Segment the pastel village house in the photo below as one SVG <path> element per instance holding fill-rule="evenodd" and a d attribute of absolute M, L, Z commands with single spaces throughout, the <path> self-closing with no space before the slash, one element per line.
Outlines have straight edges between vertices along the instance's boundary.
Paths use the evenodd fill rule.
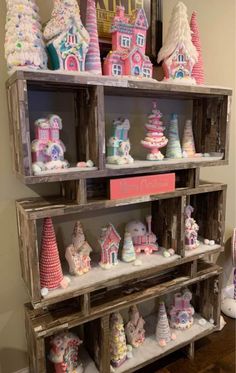
<path fill-rule="evenodd" d="M 32 158 L 33 162 L 38 163 L 46 163 L 51 161 L 55 161 L 64 160 L 64 153 L 66 149 L 64 144 L 60 139 L 60 131 L 62 128 L 62 121 L 60 117 L 56 115 L 52 115 L 47 118 L 40 119 L 35 122 L 35 139 L 32 143 Z"/>
<path fill-rule="evenodd" d="M 89 34 L 83 25 L 80 18 L 79 10 L 75 10 L 75 14 L 73 14 L 73 9 L 69 12 L 65 12 L 64 18 L 61 17 L 58 21 L 56 17 L 50 20 L 45 29 L 44 34 L 45 39 L 48 40 L 47 48 L 50 59 L 51 67 L 54 70 L 78 71 L 79 72 L 85 71 L 85 60 L 89 45 L 90 38 Z"/>
<path fill-rule="evenodd" d="M 108 269 L 118 264 L 118 254 L 119 246 L 121 239 L 121 238 L 116 230 L 112 224 L 110 224 L 106 227 L 102 228 L 102 231 L 101 236 L 99 241 L 101 248 L 101 259 L 100 263 L 99 263 L 102 268 Z"/>
<path fill-rule="evenodd" d="M 151 78 L 153 69 L 151 62 L 148 56 L 145 55 L 146 43 L 146 37 L 148 26 L 147 18 L 143 7 L 134 11 L 131 17 L 127 17 L 123 6 L 117 6 L 116 15 L 113 20 L 111 29 L 112 37 L 112 49 L 107 56 L 104 61 L 103 69 L 104 75 L 120 76 L 125 75 L 139 76 L 144 77 Z"/>

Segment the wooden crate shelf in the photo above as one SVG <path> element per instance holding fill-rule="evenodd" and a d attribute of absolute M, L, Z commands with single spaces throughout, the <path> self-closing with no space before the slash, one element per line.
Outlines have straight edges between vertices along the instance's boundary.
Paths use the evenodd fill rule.
<path fill-rule="evenodd" d="M 52 72 L 34 72 L 18 71 L 9 78 L 7 83 L 12 155 L 15 173 L 25 184 L 31 184 L 102 177 L 116 176 L 132 174 L 150 173 L 191 168 L 202 166 L 224 165 L 228 163 L 228 136 L 230 117 L 231 89 L 203 86 L 181 86 L 157 82 L 143 82 L 132 80 L 118 80 L 108 77 L 91 77 L 87 75 L 81 76 L 70 74 L 60 74 Z M 152 99 L 169 100 L 181 100 L 190 104 L 197 152 L 210 154 L 210 156 L 190 159 L 174 160 L 166 160 L 155 163 L 142 160 L 137 161 L 131 166 L 119 166 L 105 165 L 105 146 L 106 132 L 105 123 L 110 127 L 110 118 L 105 116 L 111 107 L 105 101 L 118 96 L 128 99 L 143 97 Z M 64 122 L 62 138 L 67 148 L 66 157 L 73 166 L 78 161 L 91 159 L 96 167 L 84 171 L 74 168 L 57 172 L 44 172 L 33 176 L 31 156 L 31 142 L 33 138 L 33 124 L 35 120 L 49 113 L 60 113 Z M 126 114 L 121 106 L 120 111 L 124 117 Z M 141 147 L 139 152 L 145 157 L 144 151 Z M 69 112 L 72 119 L 67 117 Z M 134 158 L 139 159 L 141 154 Z M 114 115 L 110 114 L 114 120 Z"/>
<path fill-rule="evenodd" d="M 103 309 L 100 305 L 100 312 L 94 306 L 86 316 L 81 312 L 75 299 L 74 303 L 62 305 L 49 310 L 33 310 L 31 305 L 27 304 L 25 308 L 26 314 L 26 326 L 29 337 L 31 352 L 31 367 L 34 366 L 35 372 L 46 373 L 51 373 L 50 365 L 46 366 L 47 345 L 50 337 L 61 331 L 70 330 L 80 327 L 84 328 L 84 348 L 88 347 L 90 355 L 94 357 L 96 367 L 87 353 L 81 352 L 85 360 L 85 365 L 91 366 L 91 372 L 110 373 L 109 342 L 109 320 L 110 314 L 116 310 L 120 312 L 127 310 L 130 305 L 137 304 L 145 306 L 145 302 L 153 301 L 154 305 L 158 303 L 158 299 L 163 299 L 164 296 L 170 295 L 186 287 L 190 288 L 194 295 L 193 302 L 196 312 L 194 324 L 189 330 L 182 332 L 176 332 L 177 336 L 176 341 L 171 342 L 164 348 L 160 348 L 155 341 L 154 335 L 157 313 L 153 314 L 148 312 L 144 317 L 146 322 L 146 340 L 143 346 L 134 350 L 134 358 L 125 362 L 121 367 L 116 369 L 117 372 L 133 372 L 142 367 L 178 349 L 191 344 L 195 341 L 207 335 L 215 330 L 219 327 L 219 312 L 222 271 L 220 267 L 202 262 L 201 265 L 202 269 L 194 278 L 184 277 L 177 277 L 168 281 L 168 275 L 158 282 L 160 284 L 143 289 L 140 293 L 136 292 L 138 298 L 131 294 L 121 297 L 120 301 L 114 300 L 112 303 L 112 293 L 110 303 L 106 301 Z M 206 321 L 203 327 L 198 322 L 199 318 L 204 318 Z M 96 345 L 99 349 L 98 357 L 92 349 L 94 347 L 97 352 Z M 200 291 L 204 297 L 199 297 Z M 98 334 L 93 332 L 98 329 Z M 100 336 L 98 342 L 96 336 Z M 99 347 L 95 344 L 99 343 Z"/>

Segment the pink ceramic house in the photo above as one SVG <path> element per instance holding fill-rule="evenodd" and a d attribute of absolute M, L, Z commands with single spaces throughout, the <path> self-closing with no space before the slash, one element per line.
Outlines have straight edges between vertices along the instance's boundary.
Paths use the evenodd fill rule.
<path fill-rule="evenodd" d="M 145 12 L 142 8 L 135 10 L 130 18 L 126 17 L 125 15 L 123 6 L 117 6 L 116 15 L 114 18 L 111 29 L 112 37 L 112 49 L 107 56 L 104 61 L 103 69 L 104 75 L 120 76 L 125 75 L 130 75 L 151 78 L 153 69 L 151 62 L 148 56 L 145 55 L 146 43 L 146 37 L 148 26 L 147 18 Z"/>
<path fill-rule="evenodd" d="M 109 224 L 107 227 L 103 228 L 99 242 L 101 247 L 101 259 L 100 263 L 99 263 L 102 268 L 108 269 L 118 264 L 118 254 L 119 246 L 121 239 L 121 238 L 116 230 L 112 224 Z"/>

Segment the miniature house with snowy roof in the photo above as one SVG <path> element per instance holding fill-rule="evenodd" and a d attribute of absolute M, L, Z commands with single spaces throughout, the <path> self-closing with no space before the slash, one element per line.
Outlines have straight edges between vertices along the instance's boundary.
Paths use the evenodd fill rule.
<path fill-rule="evenodd" d="M 163 67 L 165 79 L 169 81 L 176 81 L 178 84 L 182 81 L 186 83 L 196 83 L 192 76 L 192 71 L 194 66 L 198 60 L 198 53 L 192 42 L 191 33 L 187 15 L 187 7 L 181 2 L 179 2 L 174 9 L 172 15 L 166 40 L 158 55 L 158 63 L 163 62 Z"/>
<path fill-rule="evenodd" d="M 85 59 L 89 44 L 90 38 L 88 33 L 84 27 L 81 20 L 79 7 L 76 0 L 67 0 L 63 2 L 56 0 L 51 20 L 49 22 L 46 26 L 44 32 L 44 37 L 48 42 L 47 47 L 50 58 L 52 70 L 57 70 L 76 71 L 80 72 L 85 70 Z"/>
<path fill-rule="evenodd" d="M 194 309 L 190 303 L 190 302 L 192 298 L 192 294 L 188 289 L 184 289 L 182 293 L 179 293 L 175 294 L 174 299 L 174 303 L 171 308 L 169 313 L 170 315 L 170 325 L 172 328 L 181 329 L 186 329 L 191 327 L 193 323 L 193 321 Z"/>
<path fill-rule="evenodd" d="M 148 26 L 148 21 L 144 9 L 142 8 L 135 10 L 130 18 L 125 16 L 125 11 L 123 6 L 117 6 L 116 15 L 114 18 L 111 29 L 112 37 L 112 49 L 104 60 L 104 75 L 120 76 L 125 75 L 139 76 L 144 77 L 151 78 L 153 68 L 149 57 L 145 55 L 146 43 L 146 37 Z"/>
<path fill-rule="evenodd" d="M 106 269 L 116 265 L 118 264 L 118 254 L 119 246 L 121 239 L 121 238 L 116 230 L 112 224 L 110 224 L 106 227 L 102 228 L 102 232 L 99 241 L 101 248 L 101 259 L 100 263 L 99 263 L 101 267 Z"/>

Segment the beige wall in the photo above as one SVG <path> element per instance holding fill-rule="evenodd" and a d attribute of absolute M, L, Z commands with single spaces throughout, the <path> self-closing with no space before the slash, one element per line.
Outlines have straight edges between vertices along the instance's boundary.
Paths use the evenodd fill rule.
<path fill-rule="evenodd" d="M 26 350 L 24 331 L 23 303 L 28 299 L 21 279 L 18 252 L 17 233 L 14 200 L 26 196 L 34 195 L 41 191 L 49 193 L 54 187 L 38 187 L 33 190 L 23 186 L 13 175 L 11 171 L 11 164 L 9 140 L 7 108 L 4 84 L 7 76 L 3 52 L 3 47 L 0 51 L 0 109 L 1 117 L 0 126 L 1 130 L 0 143 L 1 154 L 0 167 L 1 182 L 0 187 L 0 235 L 1 239 L 0 262 L 0 276 L 1 280 L 0 299 L 0 373 L 11 373 L 27 365 L 25 349 Z M 235 88 L 235 37 L 236 33 L 235 26 L 235 0 L 207 0 L 184 0 L 189 9 L 189 15 L 194 8 L 199 12 L 199 23 L 201 31 L 207 83 Z M 236 117 L 233 113 L 232 122 L 230 157 L 230 166 L 226 167 L 206 169 L 202 171 L 202 176 L 208 179 L 227 182 L 229 186 L 227 204 L 226 237 L 230 236 L 232 229 L 236 225 L 235 200 L 234 192 L 236 188 L 235 174 L 236 164 L 236 152 L 235 147 L 236 135 L 234 123 Z M 4 44 L 5 0 L 0 0 L 0 46 Z M 48 19 L 52 1 L 39 0 L 38 3 L 41 9 L 43 22 Z M 164 0 L 164 21 L 166 30 L 170 14 L 170 10 L 176 2 L 175 0 Z M 226 267 L 227 277 L 229 277 L 229 261 Z"/>

